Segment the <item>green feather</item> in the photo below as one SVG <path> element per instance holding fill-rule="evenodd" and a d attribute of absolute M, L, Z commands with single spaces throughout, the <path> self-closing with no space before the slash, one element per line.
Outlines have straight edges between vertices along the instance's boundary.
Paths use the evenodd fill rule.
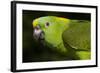
<path fill-rule="evenodd" d="M 70 60 L 74 59 L 77 60 L 90 59 L 90 57 L 91 53 L 90 55 L 91 46 L 90 48 L 91 44 L 90 46 L 91 39 L 90 35 L 91 35 L 90 29 L 91 25 L 90 27 L 90 21 L 82 20 L 72 20 L 65 18 L 58 17 L 54 16 L 45 16 L 43 17 L 37 18 L 35 23 L 35 21 L 34 20 L 35 25 L 39 25 L 41 29 L 44 33 L 45 41 L 44 41 L 46 44 L 48 46 L 53 50 L 66 57 L 66 59 Z M 46 23 L 47 23 L 51 24 L 47 27 L 46 28 Z"/>
<path fill-rule="evenodd" d="M 76 50 L 76 54 L 79 58 L 80 59 L 85 59 L 83 60 L 88 59 L 90 59 L 91 53 L 90 54 L 91 48 L 91 42 L 90 44 L 91 40 L 91 33 L 90 26 L 91 28 L 90 23 L 90 21 L 82 20 L 71 20 L 69 28 L 67 29 L 63 32 L 63 36 L 61 37 L 63 37 L 63 41 L 66 42 L 63 44 L 67 44 L 66 43 L 70 45 L 70 46 Z"/>

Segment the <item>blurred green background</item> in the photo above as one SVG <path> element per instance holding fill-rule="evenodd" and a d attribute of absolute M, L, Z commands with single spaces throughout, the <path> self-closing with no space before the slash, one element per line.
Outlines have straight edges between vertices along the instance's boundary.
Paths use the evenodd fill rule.
<path fill-rule="evenodd" d="M 34 40 L 33 35 L 33 30 L 32 21 L 37 18 L 39 17 L 46 16 L 55 16 L 67 18 L 71 19 L 86 20 L 90 20 L 91 16 L 91 14 L 87 13 L 79 13 L 63 12 L 59 12 L 43 11 L 37 11 L 23 10 L 23 17 L 22 15 L 23 19 L 22 17 L 23 21 L 23 41 L 22 39 L 23 43 L 23 52 L 22 50 L 23 58 L 22 56 L 23 62 L 36 62 L 51 61 L 57 61 L 66 60 L 66 57 L 63 56 L 51 50 L 49 47 L 45 46 L 42 45 Z"/>

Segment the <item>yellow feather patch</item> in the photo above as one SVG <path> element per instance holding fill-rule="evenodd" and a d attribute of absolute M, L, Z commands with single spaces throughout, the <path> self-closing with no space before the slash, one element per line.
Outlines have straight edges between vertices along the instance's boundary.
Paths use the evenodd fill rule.
<path fill-rule="evenodd" d="M 69 22 L 70 20 L 66 18 L 58 18 L 62 21 L 64 21 Z"/>
<path fill-rule="evenodd" d="M 36 18 L 35 21 L 34 19 L 32 23 L 33 27 L 36 27 L 38 24 L 38 20 Z"/>

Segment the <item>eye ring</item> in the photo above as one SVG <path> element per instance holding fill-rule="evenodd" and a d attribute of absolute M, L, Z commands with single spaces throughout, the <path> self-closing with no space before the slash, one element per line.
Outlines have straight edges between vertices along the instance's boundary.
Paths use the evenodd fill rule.
<path fill-rule="evenodd" d="M 47 27 L 50 25 L 48 21 L 45 25 Z"/>

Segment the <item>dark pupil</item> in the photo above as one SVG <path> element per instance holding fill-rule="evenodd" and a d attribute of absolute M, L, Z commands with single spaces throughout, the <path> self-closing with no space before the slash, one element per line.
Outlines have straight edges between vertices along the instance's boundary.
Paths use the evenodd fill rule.
<path fill-rule="evenodd" d="M 49 26 L 49 23 L 47 21 L 46 26 Z"/>

